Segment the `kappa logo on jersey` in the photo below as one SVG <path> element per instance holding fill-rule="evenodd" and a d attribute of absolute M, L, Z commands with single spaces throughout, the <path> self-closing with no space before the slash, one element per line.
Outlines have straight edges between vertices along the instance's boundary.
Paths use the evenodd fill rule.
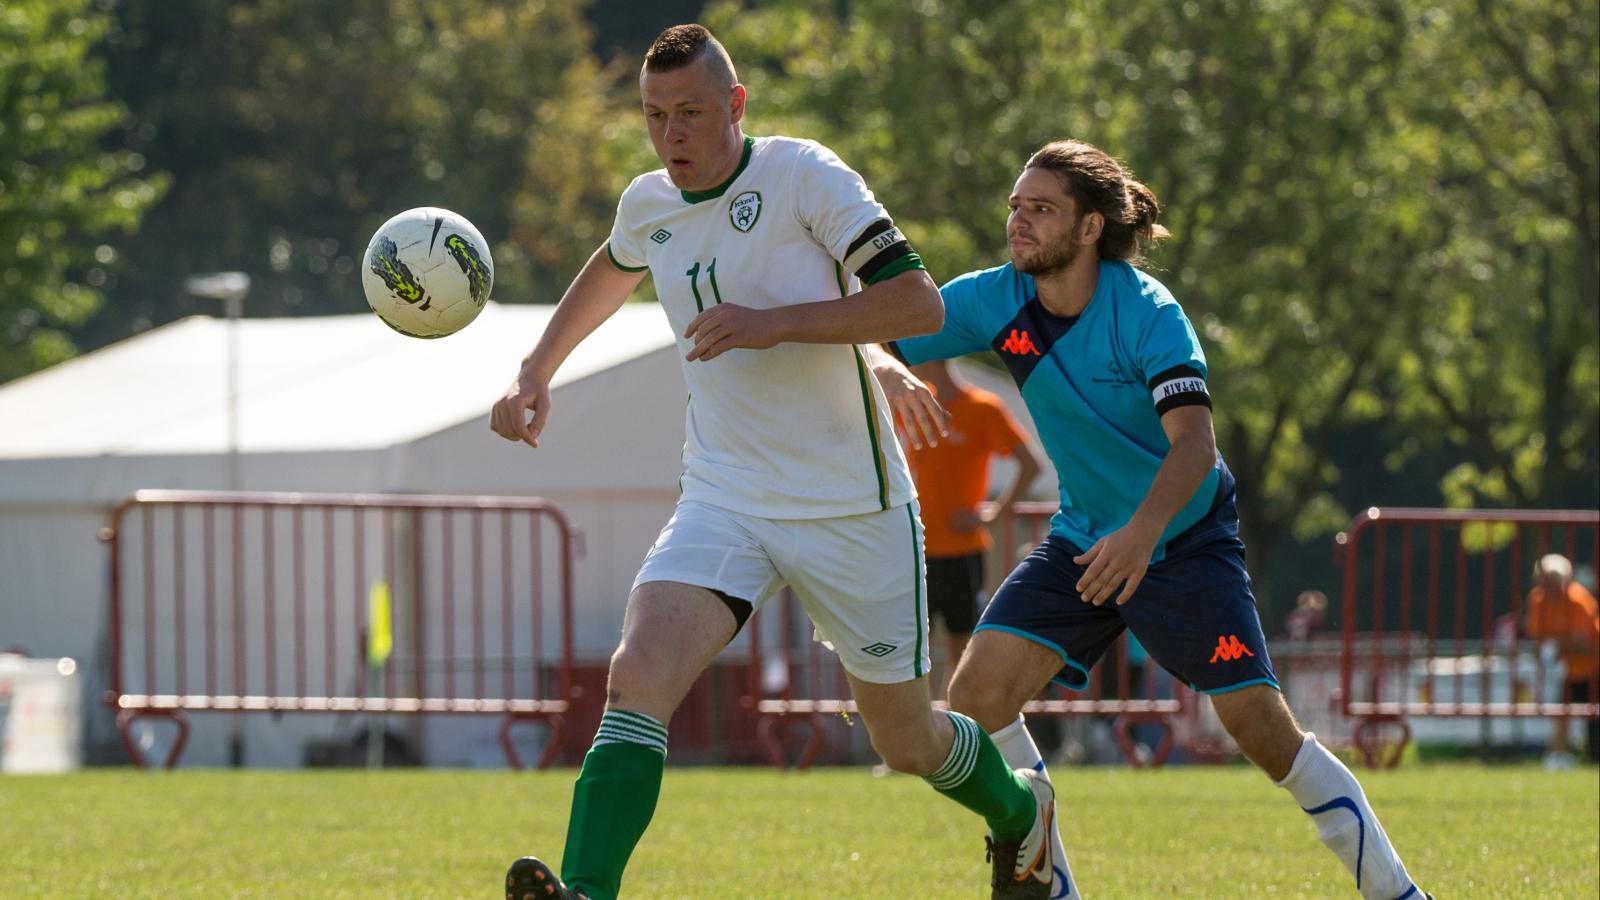
<path fill-rule="evenodd" d="M 876 657 L 883 657 L 894 651 L 897 647 L 882 642 L 878 642 L 862 648 L 862 651 Z"/>
<path fill-rule="evenodd" d="M 734 228 L 742 233 L 748 233 L 754 226 L 759 218 L 762 202 L 760 193 L 755 191 L 747 191 L 735 197 L 730 205 L 729 212 L 730 222 Z"/>
<path fill-rule="evenodd" d="M 1219 638 L 1218 643 L 1210 660 L 1212 664 L 1222 661 L 1233 661 L 1243 657 L 1253 657 L 1254 655 L 1245 645 L 1240 642 L 1236 635 L 1229 635 Z"/>
<path fill-rule="evenodd" d="M 665 229 L 659 229 L 649 236 L 650 240 L 658 244 L 664 244 L 673 234 Z"/>
<path fill-rule="evenodd" d="M 1016 355 L 1030 355 L 1037 356 L 1041 355 L 1039 350 L 1033 341 L 1030 333 L 1024 330 L 1012 329 L 1009 335 L 1000 348 L 1004 352 Z"/>

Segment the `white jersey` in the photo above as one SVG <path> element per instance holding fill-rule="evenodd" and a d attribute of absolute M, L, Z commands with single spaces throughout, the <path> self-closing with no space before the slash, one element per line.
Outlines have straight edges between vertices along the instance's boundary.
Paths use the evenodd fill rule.
<path fill-rule="evenodd" d="M 921 265 L 861 178 L 828 149 L 814 142 L 781 137 L 747 138 L 740 166 L 723 186 L 697 194 L 679 190 L 662 169 L 637 177 L 623 193 L 607 249 L 614 264 L 627 271 L 649 270 L 683 354 L 692 349 L 682 332 L 700 311 L 722 302 L 763 309 L 837 298 L 851 286 Z M 853 345 L 785 343 L 763 350 L 734 349 L 710 360 L 682 363 L 689 394 L 681 498 L 770 519 L 806 519 L 855 515 L 897 507 L 915 497 L 907 465 L 895 438 L 883 393 L 859 348 Z"/>

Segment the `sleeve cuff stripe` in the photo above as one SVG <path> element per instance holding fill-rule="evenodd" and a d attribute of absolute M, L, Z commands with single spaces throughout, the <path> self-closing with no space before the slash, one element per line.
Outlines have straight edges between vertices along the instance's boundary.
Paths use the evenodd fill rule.
<path fill-rule="evenodd" d="M 642 272 L 648 270 L 648 265 L 635 267 L 626 265 L 617 259 L 608 241 L 606 245 L 607 255 L 611 263 L 618 269 L 625 272 L 632 273 Z"/>
<path fill-rule="evenodd" d="M 892 279 L 896 275 L 916 269 L 922 269 L 926 272 L 926 266 L 922 262 L 922 257 L 907 247 L 905 253 L 871 274 L 861 280 L 872 285 L 886 279 Z"/>

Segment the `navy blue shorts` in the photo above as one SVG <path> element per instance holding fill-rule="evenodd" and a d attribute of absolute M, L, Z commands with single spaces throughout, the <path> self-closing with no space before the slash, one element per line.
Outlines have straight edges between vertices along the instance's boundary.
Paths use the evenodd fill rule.
<path fill-rule="evenodd" d="M 1006 579 L 985 610 L 975 631 L 996 630 L 1012 633 L 1051 648 L 1062 657 L 1063 668 L 1052 680 L 1074 691 L 1087 687 L 1089 671 L 1124 628 L 1129 628 L 1148 651 L 1150 657 L 1190 687 L 1208 694 L 1224 693 L 1259 683 L 1278 689 L 1250 586 L 1243 544 L 1236 534 L 1209 529 L 1196 543 L 1174 539 L 1165 558 L 1150 566 L 1135 593 L 1120 607 L 1112 599 L 1097 607 L 1083 601 L 1075 587 L 1085 568 L 1071 561 L 1083 551 L 1052 533 Z"/>

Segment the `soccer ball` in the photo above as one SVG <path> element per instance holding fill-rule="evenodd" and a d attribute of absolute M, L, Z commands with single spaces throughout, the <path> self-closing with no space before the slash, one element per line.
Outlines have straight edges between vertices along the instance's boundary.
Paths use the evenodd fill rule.
<path fill-rule="evenodd" d="M 363 258 L 362 285 L 370 308 L 395 331 L 416 338 L 439 338 L 453 333 L 468 325 L 485 306 L 493 285 L 493 263 L 487 242 L 466 218 L 442 208 L 422 207 L 400 213 L 383 224 L 372 237 Z"/>

